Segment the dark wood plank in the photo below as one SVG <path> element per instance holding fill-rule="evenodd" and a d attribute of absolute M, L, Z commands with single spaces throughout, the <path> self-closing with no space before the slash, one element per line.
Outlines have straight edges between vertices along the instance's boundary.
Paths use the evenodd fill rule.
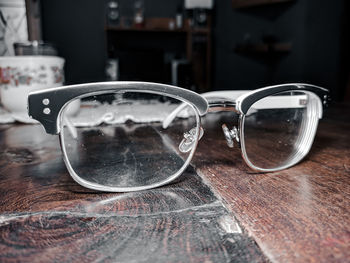
<path fill-rule="evenodd" d="M 201 143 L 194 161 L 197 167 L 197 171 L 210 183 L 217 194 L 221 196 L 226 204 L 270 259 L 277 262 L 350 262 L 350 131 L 350 107 L 344 105 L 337 108 L 330 109 L 321 123 L 311 152 L 303 162 L 289 169 L 280 172 L 261 174 L 255 173 L 249 170 L 240 155 L 238 149 L 228 149 L 220 130 L 211 125 L 206 130 L 206 136 Z"/>
<path fill-rule="evenodd" d="M 266 262 L 267 260 L 252 239 L 239 226 L 232 215 L 226 210 L 221 201 L 192 169 L 188 169 L 184 175 L 171 185 L 148 191 L 124 194 L 97 193 L 81 187 L 70 178 L 62 160 L 57 137 L 46 135 L 39 125 L 2 125 L 0 132 L 0 262 L 70 262 L 74 261 L 117 262 Z"/>

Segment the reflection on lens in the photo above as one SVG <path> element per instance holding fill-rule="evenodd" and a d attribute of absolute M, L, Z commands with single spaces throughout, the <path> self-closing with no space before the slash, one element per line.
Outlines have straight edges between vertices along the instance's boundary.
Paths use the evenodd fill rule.
<path fill-rule="evenodd" d="M 246 157 L 250 163 L 255 168 L 273 170 L 281 169 L 293 165 L 302 159 L 306 155 L 310 148 L 317 128 L 318 120 L 318 98 L 315 94 L 304 91 L 292 91 L 290 92 L 285 92 L 263 98 L 252 105 L 243 120 L 243 152 L 245 148 Z"/>
<path fill-rule="evenodd" d="M 199 130 L 199 118 L 195 110 L 190 105 L 174 119 L 166 129 L 162 128 L 162 120 L 183 102 L 172 98 L 154 94 L 135 92 L 125 92 L 121 94 L 107 94 L 83 98 L 79 112 L 74 117 L 67 113 L 69 109 L 69 104 L 61 115 L 61 138 L 62 146 L 68 166 L 79 178 L 93 184 L 118 188 L 124 188 L 145 187 L 161 183 L 176 175 L 188 165 L 189 159 L 192 155 L 197 142 L 196 137 L 193 142 L 193 147 L 187 152 L 180 151 L 179 146 L 184 138 L 184 134 L 193 129 Z"/>

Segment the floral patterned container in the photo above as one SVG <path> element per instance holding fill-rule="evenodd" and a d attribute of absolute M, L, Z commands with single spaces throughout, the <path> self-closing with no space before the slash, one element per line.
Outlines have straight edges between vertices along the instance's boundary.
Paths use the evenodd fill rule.
<path fill-rule="evenodd" d="M 60 86 L 62 86 L 64 81 L 64 73 L 63 69 L 65 60 L 63 58 L 51 56 L 15 56 L 11 57 L 0 57 L 0 97 L 2 106 L 10 112 L 18 114 L 27 114 L 27 99 L 29 92 L 42 89 Z"/>

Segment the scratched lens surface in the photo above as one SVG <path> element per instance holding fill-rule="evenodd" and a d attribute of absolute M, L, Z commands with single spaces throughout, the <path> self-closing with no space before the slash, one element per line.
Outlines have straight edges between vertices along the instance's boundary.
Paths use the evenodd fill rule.
<path fill-rule="evenodd" d="M 312 143 L 318 120 L 316 96 L 308 92 L 298 91 L 292 91 L 290 92 L 285 92 L 266 97 L 254 103 L 248 111 L 244 119 L 243 126 L 244 132 L 243 143 L 248 160 L 256 167 L 260 169 L 276 169 L 287 166 L 300 160 L 306 155 Z"/>
<path fill-rule="evenodd" d="M 122 188 L 145 187 L 156 184 L 160 184 L 174 177 L 186 167 L 192 154 L 195 149 L 197 140 L 195 136 L 184 136 L 184 134 L 190 134 L 199 129 L 199 118 L 193 107 L 189 105 L 171 118 L 171 113 L 177 108 L 185 103 L 176 99 L 155 94 L 136 92 L 123 92 L 125 93 L 99 95 L 83 98 L 79 111 L 73 113 L 69 104 L 61 114 L 61 142 L 68 170 L 77 178 L 95 185 Z M 163 122 L 166 118 L 169 123 L 168 127 L 163 127 Z"/>

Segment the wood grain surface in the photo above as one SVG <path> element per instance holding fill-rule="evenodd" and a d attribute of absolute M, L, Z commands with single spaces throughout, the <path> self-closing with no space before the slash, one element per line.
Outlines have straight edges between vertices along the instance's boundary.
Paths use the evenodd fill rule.
<path fill-rule="evenodd" d="M 57 136 L 47 136 L 39 125 L 0 125 L 0 262 L 7 262 L 264 262 L 268 261 L 256 244 L 239 225 L 232 214 L 228 211 L 193 169 L 189 169 L 173 184 L 153 190 L 124 194 L 97 193 L 81 187 L 70 178 L 63 162 Z"/>
<path fill-rule="evenodd" d="M 247 230 L 270 260 L 274 262 L 350 262 L 350 108 L 348 104 L 328 109 L 324 118 L 320 123 L 317 135 L 310 153 L 301 163 L 289 169 L 279 172 L 261 174 L 250 171 L 244 162 L 238 150 L 225 147 L 225 141 L 217 139 L 222 133 L 213 127 L 206 128 L 206 138 L 200 145 L 194 160 L 198 172 L 212 187 L 217 194 L 223 198 L 224 202 Z"/>

